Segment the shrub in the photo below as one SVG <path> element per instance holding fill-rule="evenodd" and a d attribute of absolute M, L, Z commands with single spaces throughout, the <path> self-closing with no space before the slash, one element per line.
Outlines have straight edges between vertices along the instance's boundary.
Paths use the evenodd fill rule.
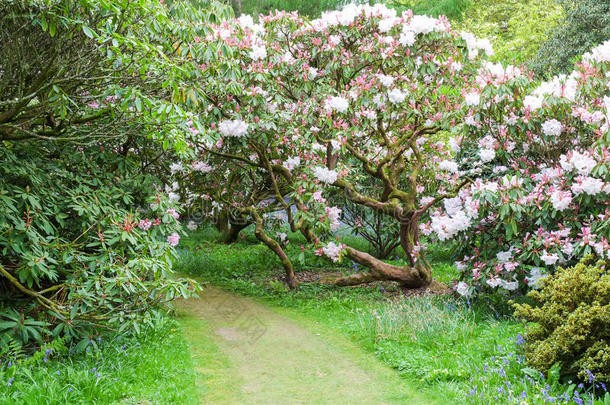
<path fill-rule="evenodd" d="M 610 381 L 610 275 L 607 270 L 608 262 L 600 261 L 594 264 L 590 256 L 575 266 L 559 270 L 554 274 L 541 281 L 542 286 L 539 291 L 533 291 L 528 294 L 538 305 L 522 304 L 515 304 L 517 316 L 534 323 L 528 327 L 526 338 L 526 355 L 529 365 L 546 372 L 556 363 L 560 363 L 562 376 L 576 376 L 582 380 Z"/>
<path fill-rule="evenodd" d="M 188 118 L 184 110 L 198 97 L 185 89 L 200 67 L 188 63 L 194 50 L 177 48 L 176 44 L 201 34 L 184 18 L 205 19 L 205 13 L 193 11 L 179 4 L 170 8 L 155 0 L 138 1 L 32 0 L 0 2 L 0 141 L 0 347 L 9 347 L 0 356 L 23 352 L 59 336 L 77 342 L 76 348 L 84 349 L 102 329 L 116 329 L 128 333 L 152 322 L 152 310 L 159 304 L 179 296 L 187 296 L 194 288 L 194 282 L 171 277 L 172 259 L 180 225 L 169 197 L 159 190 L 160 183 L 150 174 L 164 170 L 159 157 L 185 148 L 185 132 L 180 127 Z"/>
<path fill-rule="evenodd" d="M 601 259 L 610 257 L 610 209 L 610 161 L 608 157 L 610 98 L 608 94 L 610 59 L 610 41 L 591 50 L 569 76 L 559 76 L 541 84 L 532 80 L 533 74 L 527 70 L 498 64 L 489 64 L 479 70 L 476 86 L 467 90 L 473 105 L 465 121 L 467 128 L 456 158 L 462 174 L 472 178 L 472 183 L 461 191 L 458 198 L 445 200 L 445 209 L 433 214 L 426 232 L 435 233 L 441 241 L 456 234 L 459 239 L 458 266 L 463 273 L 462 281 L 456 289 L 462 295 L 484 292 L 495 292 L 499 295 L 518 295 L 531 289 L 543 274 L 553 273 L 558 266 L 573 266 L 583 257 L 592 253 Z M 456 219 L 466 216 L 467 226 L 456 228 Z"/>

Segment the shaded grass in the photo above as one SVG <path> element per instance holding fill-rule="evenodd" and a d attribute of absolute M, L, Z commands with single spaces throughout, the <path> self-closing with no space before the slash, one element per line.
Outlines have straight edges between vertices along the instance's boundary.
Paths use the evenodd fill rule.
<path fill-rule="evenodd" d="M 60 349 L 54 351 L 45 356 L 35 356 L 31 359 L 9 365 L 0 365 L 0 404 L 44 404 L 91 403 L 104 404 L 117 403 L 124 404 L 169 403 L 189 404 L 198 403 L 197 394 L 194 387 L 195 379 L 192 362 L 185 342 L 175 322 L 167 322 L 156 330 L 137 338 L 123 338 L 115 336 L 99 342 L 100 350 L 88 350 L 85 354 L 69 355 Z"/>

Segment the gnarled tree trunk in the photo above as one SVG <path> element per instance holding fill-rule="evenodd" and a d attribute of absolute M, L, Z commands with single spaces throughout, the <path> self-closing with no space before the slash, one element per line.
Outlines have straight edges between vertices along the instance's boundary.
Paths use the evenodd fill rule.
<path fill-rule="evenodd" d="M 253 209 L 249 211 L 253 216 L 255 220 L 255 236 L 277 255 L 280 260 L 281 261 L 285 271 L 287 283 L 291 290 L 297 287 L 297 283 L 292 264 L 290 260 L 279 243 L 270 237 L 264 232 L 263 225 L 263 219 L 258 212 Z"/>
<path fill-rule="evenodd" d="M 233 221 L 230 216 L 228 212 L 223 210 L 218 215 L 214 222 L 216 228 L 220 234 L 220 240 L 225 243 L 232 243 L 236 242 L 240 232 L 251 224 L 252 222 L 242 218 L 238 221 Z"/>
<path fill-rule="evenodd" d="M 339 278 L 334 281 L 334 285 L 343 286 L 357 285 L 382 280 L 396 281 L 406 288 L 415 288 L 426 287 L 432 283 L 432 274 L 430 266 L 423 260 L 418 261 L 413 265 L 399 266 L 386 263 L 364 252 L 349 247 L 345 249 L 348 257 L 358 263 L 369 268 L 368 272 L 355 274 Z"/>
<path fill-rule="evenodd" d="M 399 218 L 400 222 L 400 243 L 407 257 L 408 265 L 400 266 L 389 264 L 366 253 L 350 247 L 346 248 L 347 256 L 354 261 L 368 268 L 368 272 L 355 274 L 339 278 L 334 281 L 334 285 L 343 286 L 357 285 L 382 280 L 395 281 L 400 283 L 403 287 L 410 288 L 419 288 L 429 286 L 433 281 L 431 268 L 427 262 L 423 259 L 417 259 L 414 254 L 414 248 L 418 241 L 418 232 L 417 215 L 413 212 L 409 212 Z"/>

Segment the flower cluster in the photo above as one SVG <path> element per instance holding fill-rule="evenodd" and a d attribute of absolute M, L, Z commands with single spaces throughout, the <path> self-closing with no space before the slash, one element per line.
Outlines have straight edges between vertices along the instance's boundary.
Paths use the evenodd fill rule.
<path fill-rule="evenodd" d="M 610 151 L 607 146 L 610 117 L 607 100 L 610 87 L 610 65 L 607 60 L 608 43 L 596 47 L 570 75 L 562 75 L 542 83 L 531 82 L 529 73 L 516 68 L 487 65 L 478 72 L 479 77 L 468 91 L 469 109 L 465 121 L 469 136 L 462 143 L 456 159 L 461 172 L 466 173 L 475 180 L 459 194 L 462 201 L 476 201 L 476 209 L 463 216 L 447 206 L 432 217 L 430 228 L 441 241 L 456 236 L 460 242 L 461 259 L 458 263 L 463 281 L 454 288 L 464 296 L 479 292 L 503 291 L 510 294 L 539 286 L 539 280 L 559 266 L 571 265 L 590 252 L 601 258 L 610 258 Z"/>

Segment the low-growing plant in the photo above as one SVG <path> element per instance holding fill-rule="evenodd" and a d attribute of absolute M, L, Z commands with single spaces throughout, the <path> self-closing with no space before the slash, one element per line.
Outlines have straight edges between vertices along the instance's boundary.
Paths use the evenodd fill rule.
<path fill-rule="evenodd" d="M 601 261 L 594 263 L 590 257 L 571 267 L 559 270 L 554 274 L 541 281 L 542 286 L 539 291 L 533 291 L 528 294 L 538 305 L 516 304 L 516 315 L 532 323 L 528 327 L 526 337 L 526 355 L 529 364 L 537 369 L 546 373 L 558 362 L 561 367 L 561 375 L 591 382 L 596 381 L 610 382 L 610 275 L 607 270 L 608 262 Z"/>

